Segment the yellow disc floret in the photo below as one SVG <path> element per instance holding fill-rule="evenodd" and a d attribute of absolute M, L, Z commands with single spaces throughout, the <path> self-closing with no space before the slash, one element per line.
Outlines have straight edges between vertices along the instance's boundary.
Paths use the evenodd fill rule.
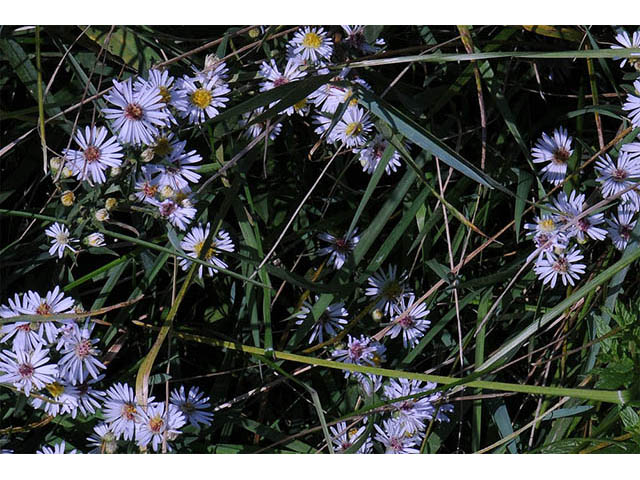
<path fill-rule="evenodd" d="M 199 88 L 192 93 L 190 97 L 192 104 L 202 109 L 204 109 L 210 105 L 212 99 L 212 95 L 210 91 L 203 88 Z"/>
<path fill-rule="evenodd" d="M 302 46 L 307 48 L 318 49 L 322 44 L 322 38 L 317 34 L 313 32 L 309 32 L 304 35 L 302 42 Z"/>

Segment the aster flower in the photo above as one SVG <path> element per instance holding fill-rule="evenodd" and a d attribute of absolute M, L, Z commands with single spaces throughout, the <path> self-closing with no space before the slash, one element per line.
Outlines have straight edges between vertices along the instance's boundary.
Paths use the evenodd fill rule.
<path fill-rule="evenodd" d="M 118 437 L 113 431 L 110 425 L 103 422 L 94 427 L 94 433 L 87 438 L 90 447 L 95 447 L 88 453 L 93 454 L 113 454 L 117 452 L 118 443 L 117 441 Z"/>
<path fill-rule="evenodd" d="M 157 207 L 160 215 L 168 221 L 174 226 L 180 230 L 185 230 L 190 221 L 195 217 L 196 209 L 189 205 L 185 206 L 183 201 L 179 203 L 170 198 L 160 202 L 154 199 L 149 199 L 148 202 Z"/>
<path fill-rule="evenodd" d="M 99 128 L 86 126 L 83 133 L 82 129 L 78 129 L 74 137 L 75 142 L 79 145 L 80 150 L 68 149 L 62 151 L 74 175 L 79 180 L 88 180 L 91 176 L 91 180 L 96 183 L 104 183 L 106 179 L 104 171 L 110 167 L 120 167 L 123 158 L 122 147 L 117 141 L 116 137 L 112 136 L 107 139 L 108 130 L 104 127 Z"/>
<path fill-rule="evenodd" d="M 40 450 L 35 453 L 40 454 L 65 454 L 66 444 L 64 440 L 52 447 L 48 446 L 43 446 Z M 74 449 L 68 453 L 71 454 L 76 454 L 79 452 L 75 449 Z"/>
<path fill-rule="evenodd" d="M 628 206 L 624 205 L 619 205 L 617 213 L 617 217 L 615 217 L 611 220 L 607 219 L 606 221 L 609 226 L 608 231 L 611 238 L 614 244 L 618 250 L 624 250 L 631 238 L 631 234 L 636 224 L 636 220 L 632 219 L 635 215 L 635 211 Z"/>
<path fill-rule="evenodd" d="M 416 435 L 408 436 L 403 424 L 394 420 L 383 420 L 383 428 L 374 423 L 374 426 L 378 433 L 374 437 L 376 441 L 382 443 L 385 449 L 385 453 L 390 454 L 404 454 L 419 453 L 417 442 L 418 439 Z"/>
<path fill-rule="evenodd" d="M 315 91 L 323 93 L 316 93 L 314 99 L 318 104 L 322 103 L 321 111 L 333 114 L 337 111 L 340 106 L 345 102 L 349 102 L 349 107 L 356 107 L 358 103 L 353 90 L 353 86 L 349 86 L 347 87 L 339 85 L 329 84 L 328 87 L 322 90 Z M 360 78 L 356 78 L 351 81 L 358 84 L 368 90 L 372 90 L 369 84 Z M 343 75 L 337 79 L 345 81 Z"/>
<path fill-rule="evenodd" d="M 367 145 L 361 148 L 355 148 L 354 153 L 358 154 L 360 158 L 360 162 L 363 168 L 363 172 L 370 174 L 374 173 L 389 143 L 382 134 L 377 134 Z M 390 175 L 393 171 L 395 173 L 401 165 L 400 154 L 395 148 L 385 168 L 386 175 Z"/>
<path fill-rule="evenodd" d="M 201 167 L 193 165 L 202 161 L 202 157 L 194 150 L 188 152 L 184 152 L 184 147 L 187 142 L 181 142 L 178 146 L 172 150 L 164 164 L 151 165 L 145 170 L 152 174 L 159 174 L 155 177 L 155 181 L 160 187 L 168 186 L 177 191 L 183 190 L 189 186 L 189 182 L 197 183 L 202 176 L 196 172 Z"/>
<path fill-rule="evenodd" d="M 221 108 L 224 108 L 229 99 L 225 95 L 229 93 L 230 89 L 227 84 L 219 75 L 213 74 L 209 76 L 204 76 L 200 75 L 195 78 L 183 77 L 179 89 L 187 98 L 187 104 L 185 108 L 178 108 L 179 115 L 183 118 L 187 118 L 189 123 L 196 124 L 203 123 L 207 118 L 213 118 L 218 115 Z"/>
<path fill-rule="evenodd" d="M 406 273 L 402 273 L 399 278 L 397 275 L 397 267 L 394 265 L 390 265 L 387 274 L 382 270 L 368 278 L 369 287 L 364 291 L 366 296 L 380 297 L 376 304 L 375 308 L 382 310 L 385 315 L 391 315 L 393 311 L 393 307 L 402 297 L 411 293 L 405 284 L 407 279 Z"/>
<path fill-rule="evenodd" d="M 537 257 L 536 263 L 544 256 L 552 252 L 559 253 L 568 247 L 568 239 L 564 233 L 554 232 L 550 233 L 544 232 L 539 232 L 533 238 L 536 248 L 527 258 L 527 262 Z"/>
<path fill-rule="evenodd" d="M 301 70 L 298 58 L 290 58 L 287 62 L 283 73 L 280 72 L 274 59 L 271 59 L 269 63 L 263 61 L 259 72 L 260 76 L 266 80 L 260 84 L 260 91 L 268 91 L 288 83 L 299 80 L 308 74 Z M 285 113 L 290 116 L 295 112 L 294 107 L 290 106 L 285 110 L 279 113 Z M 270 109 L 278 103 L 274 102 L 269 105 Z"/>
<path fill-rule="evenodd" d="M 140 408 L 137 404 L 133 389 L 125 383 L 118 383 L 107 389 L 103 410 L 105 421 L 109 423 L 118 440 L 122 435 L 126 441 L 133 439 L 135 426 L 137 418 Z M 149 398 L 150 403 L 154 398 Z"/>
<path fill-rule="evenodd" d="M 571 224 L 563 230 L 567 237 L 575 237 L 581 243 L 586 242 L 585 235 L 595 240 L 602 240 L 606 237 L 607 231 L 596 226 L 604 222 L 604 213 L 598 213 L 590 215 L 577 219 L 584 211 L 586 206 L 584 194 L 577 195 L 573 190 L 568 198 L 564 192 L 560 192 L 553 202 L 554 206 L 558 212 L 555 217 L 555 222 L 563 228 L 568 224 Z"/>
<path fill-rule="evenodd" d="M 57 365 L 48 363 L 50 359 L 48 356 L 49 350 L 37 345 L 34 350 L 13 352 L 9 350 L 4 350 L 0 355 L 0 372 L 5 372 L 0 377 L 0 383 L 4 383 L 11 384 L 18 389 L 22 391 L 28 396 L 32 390 L 41 390 L 45 385 L 53 382 L 57 376 L 58 370 Z"/>
<path fill-rule="evenodd" d="M 549 234 L 553 234 L 558 230 L 558 226 L 554 219 L 554 215 L 550 213 L 543 213 L 539 216 L 534 217 L 534 223 L 526 223 L 524 226 L 525 229 L 531 231 L 531 235 L 535 236 L 541 233 Z"/>
<path fill-rule="evenodd" d="M 288 51 L 289 57 L 299 56 L 304 60 L 316 63 L 323 59 L 329 60 L 333 50 L 333 41 L 328 36 L 324 29 L 320 27 L 311 27 L 307 26 L 298 30 L 294 35 L 288 46 Z"/>
<path fill-rule="evenodd" d="M 442 400 L 442 395 L 439 391 L 435 393 L 415 398 L 402 400 L 392 404 L 395 410 L 394 417 L 404 428 L 406 432 L 413 434 L 422 431 L 426 428 L 426 422 L 433 420 L 435 416 L 437 421 L 449 421 L 445 414 L 443 413 L 453 411 L 453 406 L 449 404 L 435 405 Z M 390 379 L 388 384 L 383 388 L 383 396 L 387 399 L 392 400 L 398 398 L 405 397 L 422 393 L 427 393 L 436 388 L 437 384 L 430 382 L 424 383 L 418 380 L 401 379 Z M 439 417 L 438 412 L 442 414 Z"/>
<path fill-rule="evenodd" d="M 337 124 L 335 128 L 335 136 L 348 147 L 358 147 L 362 145 L 366 142 L 366 136 L 373 126 L 368 114 L 365 110 L 355 106 L 349 106 L 343 116 Z"/>
<path fill-rule="evenodd" d="M 185 95 L 176 88 L 177 83 L 174 77 L 170 75 L 168 70 L 148 69 L 148 80 L 138 79 L 134 85 L 134 91 L 143 91 L 147 89 L 157 89 L 160 95 L 162 101 L 165 105 L 165 110 L 167 114 L 167 126 L 172 123 L 177 124 L 175 119 L 168 107 L 172 106 L 176 108 L 182 108 L 186 107 L 187 100 Z"/>
<path fill-rule="evenodd" d="M 552 289 L 554 288 L 559 276 L 564 286 L 568 283 L 573 286 L 575 285 L 574 280 L 578 280 L 581 275 L 585 273 L 585 265 L 578 262 L 584 258 L 577 247 L 574 247 L 559 254 L 551 253 L 539 259 L 534 267 L 534 270 L 540 280 L 542 280 L 544 285 L 549 283 Z"/>
<path fill-rule="evenodd" d="M 77 241 L 76 239 L 70 238 L 70 232 L 65 226 L 57 222 L 46 229 L 45 231 L 45 235 L 52 238 L 52 245 L 49 250 L 49 255 L 54 256 L 57 254 L 59 258 L 63 258 L 64 250 L 67 249 L 75 253 L 76 251 L 71 245 Z"/>
<path fill-rule="evenodd" d="M 539 163 L 550 162 L 541 170 L 543 180 L 546 180 L 555 185 L 557 185 L 562 182 L 566 175 L 568 158 L 574 153 L 571 147 L 572 137 L 568 136 L 567 130 L 562 127 L 554 130 L 551 137 L 544 132 L 542 136 L 538 141 L 532 151 L 533 163 Z"/>
<path fill-rule="evenodd" d="M 429 313 L 425 303 L 421 303 L 414 306 L 408 311 L 406 315 L 401 315 L 409 306 L 413 304 L 415 297 L 413 293 L 406 297 L 402 297 L 399 303 L 393 306 L 397 315 L 392 320 L 392 326 L 386 334 L 391 338 L 395 338 L 402 332 L 403 344 L 404 348 L 413 348 L 417 345 L 427 329 L 430 327 L 431 321 L 424 319 Z"/>
<path fill-rule="evenodd" d="M 611 46 L 612 49 L 631 48 L 640 48 L 640 31 L 634 32 L 632 38 L 630 38 L 628 33 L 624 30 L 620 30 L 617 34 L 615 38 L 619 45 L 615 45 Z M 631 65 L 635 67 L 638 63 L 637 59 L 631 58 L 622 58 L 620 65 L 621 68 L 624 67 L 627 62 Z M 632 57 L 639 56 L 638 54 L 633 54 Z M 614 57 L 614 59 L 621 59 L 618 57 Z"/>
<path fill-rule="evenodd" d="M 328 132 L 325 138 L 325 141 L 329 144 L 334 144 L 338 139 L 335 126 L 329 133 L 328 131 L 330 127 L 332 122 L 332 118 L 322 115 L 317 115 L 313 117 L 314 124 L 318 125 L 314 130 L 314 132 L 321 136 Z"/>
<path fill-rule="evenodd" d="M 6 342 L 13 338 L 12 347 L 14 351 L 27 351 L 32 350 L 38 345 L 47 343 L 41 334 L 42 328 L 38 323 L 24 322 L 17 322 L 15 323 L 0 325 L 0 342 Z M 15 294 L 14 299 L 8 298 L 8 306 L 4 305 L 0 306 L 0 318 L 11 318 L 20 315 L 23 310 L 22 301 L 19 295 Z"/>
<path fill-rule="evenodd" d="M 141 447 L 145 447 L 150 444 L 154 451 L 158 451 L 158 447 L 162 444 L 165 433 L 169 439 L 181 433 L 180 429 L 186 422 L 185 416 L 176 405 L 169 404 L 168 412 L 165 413 L 165 402 L 156 402 L 150 403 L 146 409 L 140 409 L 139 414 L 139 423 L 136 429 L 136 442 Z"/>
<path fill-rule="evenodd" d="M 341 269 L 345 262 L 347 257 L 353 250 L 358 243 L 360 238 L 357 234 L 357 227 L 351 232 L 341 237 L 337 237 L 328 233 L 322 233 L 318 234 L 318 238 L 330 244 L 330 245 L 321 249 L 317 252 L 319 256 L 329 255 L 327 265 L 337 270 Z"/>
<path fill-rule="evenodd" d="M 135 196 L 139 201 L 151 203 L 151 200 L 154 200 L 160 186 L 157 180 L 151 177 L 149 168 L 143 168 L 141 174 L 138 178 L 135 184 Z"/>
<path fill-rule="evenodd" d="M 354 375 L 358 381 L 362 390 L 367 397 L 371 396 L 381 388 L 383 380 L 383 377 L 380 375 L 366 374 L 362 374 L 359 372 L 354 372 Z"/>
<path fill-rule="evenodd" d="M 384 355 L 385 347 L 377 342 L 368 337 L 361 335 L 359 339 L 348 334 L 348 344 L 346 349 L 337 349 L 332 352 L 332 356 L 335 360 L 350 364 L 374 366 L 378 366 L 384 359 Z M 351 372 L 345 370 L 345 378 L 350 376 Z"/>
<path fill-rule="evenodd" d="M 259 122 L 249 125 L 245 133 L 248 138 L 257 138 L 265 129 L 267 125 L 266 121 Z M 243 114 L 241 120 L 239 120 L 239 125 L 244 126 L 248 125 L 254 119 L 261 115 L 264 111 L 264 107 L 259 107 L 251 112 L 247 112 Z M 273 141 L 280 134 L 282 127 L 282 123 L 278 123 L 272 128 L 270 128 L 269 139 Z"/>
<path fill-rule="evenodd" d="M 116 108 L 106 108 L 102 110 L 106 118 L 112 120 L 114 129 L 118 131 L 118 137 L 122 142 L 137 145 L 144 144 L 149 145 L 153 143 L 153 139 L 158 133 L 158 127 L 166 126 L 168 119 L 168 113 L 159 88 L 150 88 L 134 91 L 132 87 L 131 77 L 123 82 L 113 81 L 114 86 L 110 93 L 105 95 L 105 99 L 116 106 Z"/>
<path fill-rule="evenodd" d="M 95 324 L 91 323 L 87 323 L 82 327 L 73 323 L 73 333 L 67 340 L 61 350 L 62 357 L 58 362 L 62 376 L 74 385 L 84 382 L 88 375 L 95 379 L 99 376 L 99 369 L 104 369 L 107 367 L 96 357 L 100 355 L 100 350 L 95 347 L 95 344 L 100 343 L 98 338 L 91 339 L 91 334 Z"/>
<path fill-rule="evenodd" d="M 177 149 L 183 150 L 186 143 L 186 141 L 180 141 L 173 132 L 163 132 L 165 131 L 159 133 L 154 139 L 153 143 L 150 145 L 142 152 L 141 157 L 142 161 L 146 163 L 150 162 L 156 158 L 163 159 L 171 155 Z"/>
<path fill-rule="evenodd" d="M 73 313 L 73 308 L 74 302 L 73 298 L 65 297 L 63 292 L 61 292 L 59 286 L 56 286 L 53 291 L 48 291 L 44 298 L 40 296 L 37 292 L 28 291 L 23 298 L 23 305 L 20 309 L 20 314 L 46 316 L 67 313 Z M 53 321 L 44 321 L 40 322 L 39 333 L 41 337 L 46 337 L 49 343 L 53 343 L 57 340 L 59 329 Z M 70 322 L 59 322 L 64 324 Z"/>
<path fill-rule="evenodd" d="M 602 196 L 606 198 L 617 194 L 628 188 L 633 187 L 640 178 L 640 157 L 632 156 L 627 152 L 621 150 L 615 163 L 614 163 L 609 155 L 605 153 L 605 157 L 600 157 L 596 164 L 595 168 L 599 175 L 597 180 L 601 185 Z M 635 195 L 634 190 L 630 190 L 621 195 L 622 200 L 628 202 L 632 202 Z"/>
<path fill-rule="evenodd" d="M 338 453 L 344 453 L 349 448 L 358 442 L 366 429 L 366 425 L 358 427 L 347 428 L 347 423 L 343 421 L 338 423 L 334 426 L 330 426 L 329 429 L 332 436 L 332 442 L 334 446 L 334 451 Z M 372 453 L 373 448 L 373 444 L 370 437 L 368 435 L 367 437 L 355 453 L 362 454 L 367 454 Z"/>
<path fill-rule="evenodd" d="M 313 320 L 312 312 L 313 306 L 309 301 L 305 301 L 297 317 L 296 325 L 302 325 L 308 317 L 313 323 L 309 341 L 310 345 L 316 338 L 319 344 L 324 341 L 324 331 L 330 337 L 337 335 L 337 331 L 342 330 L 347 323 L 348 312 L 344 307 L 344 302 L 331 304 L 322 312 L 317 320 Z M 314 301 L 318 301 L 317 295 Z"/>
<path fill-rule="evenodd" d="M 48 401 L 43 398 L 35 397 L 31 399 L 31 403 L 34 408 L 44 410 L 46 414 L 54 417 L 60 414 L 68 413 L 75 419 L 78 406 L 78 393 L 77 389 L 61 378 L 57 378 L 54 382 L 48 384 L 44 387 L 50 395 L 52 401 Z"/>
<path fill-rule="evenodd" d="M 366 26 L 362 25 L 341 25 L 345 33 L 345 37 L 343 41 L 345 44 L 354 49 L 360 50 L 363 54 L 367 55 L 376 53 L 385 48 L 386 44 L 383 38 L 376 39 L 373 45 L 369 44 L 366 40 L 364 32 Z"/>
<path fill-rule="evenodd" d="M 622 109 L 629 112 L 629 118 L 635 128 L 640 127 L 640 97 L 636 95 L 628 94 L 627 101 L 623 104 Z M 640 94 L 640 80 L 635 80 L 633 86 L 636 94 Z"/>
<path fill-rule="evenodd" d="M 187 421 L 193 426 L 199 429 L 201 425 L 211 425 L 213 414 L 206 410 L 211 407 L 208 397 L 203 394 L 196 385 L 192 387 L 186 393 L 184 386 L 181 385 L 179 389 L 174 389 L 171 393 L 170 398 L 170 402 L 180 410 L 184 415 Z"/>
<path fill-rule="evenodd" d="M 229 266 L 217 256 L 222 251 L 233 252 L 235 247 L 228 232 L 221 228 L 212 240 L 210 246 L 203 259 L 204 261 L 220 268 L 226 269 Z M 181 247 L 186 253 L 195 258 L 199 257 L 204 244 L 210 233 L 210 225 L 208 222 L 203 230 L 202 224 L 193 228 L 184 238 L 181 243 Z M 192 262 L 182 257 L 180 264 L 183 270 L 187 270 Z M 212 276 L 218 271 L 213 267 L 207 267 L 208 274 Z M 200 265 L 198 271 L 199 277 L 202 278 L 204 265 Z"/>

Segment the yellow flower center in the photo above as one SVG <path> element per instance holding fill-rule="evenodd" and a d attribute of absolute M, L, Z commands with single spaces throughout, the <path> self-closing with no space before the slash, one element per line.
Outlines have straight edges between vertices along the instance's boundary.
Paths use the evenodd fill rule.
<path fill-rule="evenodd" d="M 149 422 L 149 426 L 150 430 L 154 433 L 158 433 L 161 431 L 164 424 L 162 417 L 158 416 L 151 418 Z"/>
<path fill-rule="evenodd" d="M 317 49 L 321 46 L 322 42 L 322 38 L 317 34 L 313 32 L 309 32 L 305 34 L 302 42 L 302 46 L 308 48 Z"/>
<path fill-rule="evenodd" d="M 48 384 L 47 383 L 46 388 L 48 391 L 52 396 L 52 397 L 57 398 L 64 392 L 65 388 L 61 384 L 57 382 L 53 382 L 53 383 Z"/>
<path fill-rule="evenodd" d="M 199 88 L 192 93 L 190 98 L 192 103 L 198 107 L 204 109 L 210 105 L 212 99 L 212 95 L 210 91 L 203 88 Z"/>
<path fill-rule="evenodd" d="M 163 102 L 166 104 L 170 103 L 171 98 L 171 94 L 166 86 L 160 86 L 159 88 L 159 92 Z"/>
<path fill-rule="evenodd" d="M 294 104 L 294 109 L 297 111 L 302 110 L 307 104 L 307 100 L 308 99 L 304 98 L 303 99 L 299 101 Z"/>
<path fill-rule="evenodd" d="M 49 304 L 42 302 L 36 309 L 36 314 L 39 315 L 50 315 L 51 313 L 51 307 Z"/>
<path fill-rule="evenodd" d="M 349 124 L 348 124 L 345 130 L 345 134 L 348 136 L 355 136 L 359 135 L 362 131 L 362 124 L 359 122 L 353 122 Z"/>
<path fill-rule="evenodd" d="M 553 220 L 549 218 L 548 219 L 540 220 L 539 225 L 542 231 L 549 232 L 555 230 L 555 224 Z"/>

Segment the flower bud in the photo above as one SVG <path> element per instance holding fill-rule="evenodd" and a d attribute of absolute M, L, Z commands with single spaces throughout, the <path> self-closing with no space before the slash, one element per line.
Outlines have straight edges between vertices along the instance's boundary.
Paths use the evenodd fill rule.
<path fill-rule="evenodd" d="M 112 197 L 110 197 L 106 199 L 105 204 L 105 208 L 109 211 L 113 210 L 117 204 L 117 199 Z"/>
<path fill-rule="evenodd" d="M 52 173 L 56 173 L 61 167 L 63 163 L 63 159 L 59 157 L 53 157 L 55 158 L 51 158 L 50 162 L 49 162 L 51 170 Z"/>
<path fill-rule="evenodd" d="M 147 163 L 152 161 L 154 157 L 155 153 L 154 149 L 152 148 L 147 148 L 142 152 L 141 157 L 142 162 Z"/>
<path fill-rule="evenodd" d="M 110 176 L 112 177 L 116 177 L 120 175 L 122 171 L 123 170 L 119 167 L 111 167 L 110 172 Z"/>
<path fill-rule="evenodd" d="M 95 217 L 97 221 L 101 222 L 105 221 L 109 219 L 109 214 L 107 210 L 108 209 L 102 208 L 104 209 L 100 209 L 95 212 Z"/>
<path fill-rule="evenodd" d="M 65 178 L 70 178 L 73 174 L 73 172 L 71 168 L 67 166 L 65 166 L 62 171 L 62 177 Z"/>
<path fill-rule="evenodd" d="M 84 241 L 87 246 L 94 247 L 101 247 L 105 245 L 104 239 L 104 235 L 100 233 L 96 232 L 89 235 L 84 239 Z"/>
<path fill-rule="evenodd" d="M 65 207 L 69 207 L 74 204 L 75 199 L 75 195 L 72 191 L 68 190 L 64 192 L 63 193 L 61 197 L 61 202 Z"/>
<path fill-rule="evenodd" d="M 379 309 L 375 309 L 371 312 L 371 316 L 373 319 L 374 320 L 378 322 L 382 320 L 383 316 L 383 312 Z"/>
<path fill-rule="evenodd" d="M 164 200 L 165 199 L 171 198 L 173 197 L 175 193 L 173 189 L 170 186 L 166 185 L 160 189 L 160 194 Z"/>

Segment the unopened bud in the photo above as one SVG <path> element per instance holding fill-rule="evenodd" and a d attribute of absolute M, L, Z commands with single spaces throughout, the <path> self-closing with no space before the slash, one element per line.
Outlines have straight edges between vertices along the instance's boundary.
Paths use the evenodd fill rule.
<path fill-rule="evenodd" d="M 72 191 L 68 190 L 62 194 L 61 199 L 61 203 L 65 206 L 67 207 L 72 206 L 75 200 L 75 195 Z"/>
<path fill-rule="evenodd" d="M 371 312 L 371 316 L 373 319 L 374 320 L 378 322 L 382 320 L 383 316 L 383 312 L 379 309 L 375 309 Z"/>
<path fill-rule="evenodd" d="M 167 199 L 173 197 L 175 193 L 173 189 L 170 186 L 166 185 L 160 189 L 160 193 L 163 199 Z"/>
<path fill-rule="evenodd" d="M 109 211 L 113 210 L 113 208 L 115 208 L 117 204 L 117 199 L 112 197 L 110 197 L 106 199 L 105 204 L 105 208 Z"/>
<path fill-rule="evenodd" d="M 100 223 L 109 219 L 109 214 L 107 210 L 108 209 L 102 208 L 104 209 L 100 209 L 95 212 L 95 217 Z"/>

